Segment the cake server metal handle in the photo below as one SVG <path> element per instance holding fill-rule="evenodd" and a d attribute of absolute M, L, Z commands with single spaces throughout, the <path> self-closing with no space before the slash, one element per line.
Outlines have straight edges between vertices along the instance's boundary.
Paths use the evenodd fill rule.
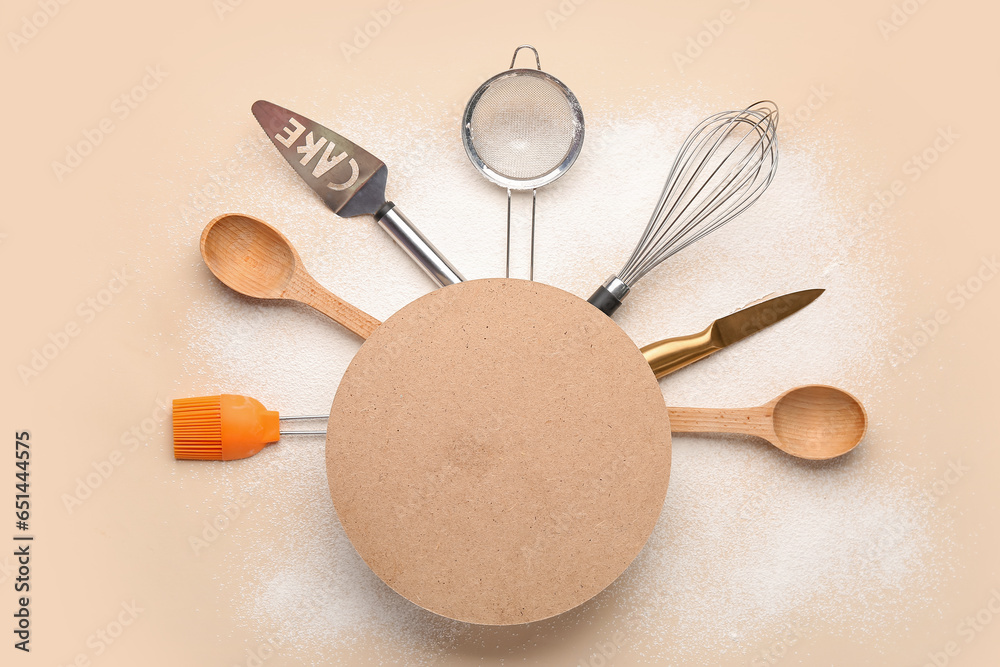
<path fill-rule="evenodd" d="M 444 258 L 436 248 L 409 220 L 392 202 L 388 200 L 375 214 L 375 219 L 379 224 L 395 241 L 432 279 L 439 287 L 465 281 L 464 277 Z"/>
<path fill-rule="evenodd" d="M 376 220 L 417 264 L 440 286 L 461 282 L 465 279 L 385 196 L 388 169 L 381 160 L 335 132 L 301 115 L 267 101 L 259 100 L 252 105 L 253 114 L 274 145 L 289 164 L 335 213 L 343 217 L 351 217 L 365 214 L 375 216 Z"/>

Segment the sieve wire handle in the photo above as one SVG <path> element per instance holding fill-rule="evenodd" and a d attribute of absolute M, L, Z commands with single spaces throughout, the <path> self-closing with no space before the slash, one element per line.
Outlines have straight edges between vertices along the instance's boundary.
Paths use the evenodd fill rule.
<path fill-rule="evenodd" d="M 527 44 L 523 44 L 516 48 L 512 58 L 511 64 L 509 69 L 514 69 L 514 66 L 518 52 L 522 49 L 529 49 L 534 52 L 536 62 L 536 66 L 539 71 L 541 71 L 540 60 L 537 50 L 531 45 Z"/>
<path fill-rule="evenodd" d="M 415 262 L 430 276 L 439 287 L 463 282 L 464 278 L 421 232 L 402 214 L 392 201 L 388 201 L 375 213 L 375 218 L 378 223 L 411 258 Z"/>

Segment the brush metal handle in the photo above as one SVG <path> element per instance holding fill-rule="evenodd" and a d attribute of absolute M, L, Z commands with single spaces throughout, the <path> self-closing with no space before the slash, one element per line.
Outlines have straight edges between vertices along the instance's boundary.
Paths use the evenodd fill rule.
<path fill-rule="evenodd" d="M 375 219 L 380 225 L 410 257 L 416 263 L 424 270 L 439 287 L 463 282 L 464 278 L 448 260 L 444 258 L 431 242 L 396 208 L 393 202 L 389 201 L 384 204 L 375 215 Z"/>
<path fill-rule="evenodd" d="M 703 331 L 695 334 L 662 340 L 642 347 L 641 351 L 652 369 L 656 378 L 660 378 L 681 368 L 712 354 L 723 347 L 714 337 L 714 323 Z"/>

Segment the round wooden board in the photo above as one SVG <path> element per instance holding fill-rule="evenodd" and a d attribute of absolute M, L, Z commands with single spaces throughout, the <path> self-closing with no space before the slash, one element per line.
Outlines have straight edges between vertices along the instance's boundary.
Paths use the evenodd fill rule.
<path fill-rule="evenodd" d="M 382 580 L 407 599 L 442 616 L 471 623 L 504 625 L 537 621 L 568 610 L 591 598 L 615 580 L 638 554 L 652 530 L 664 502 L 669 477 L 671 436 L 667 410 L 658 385 L 640 350 L 613 321 L 590 304 L 555 287 L 520 280 L 488 279 L 448 286 L 416 300 L 385 321 L 364 344 L 345 373 L 332 406 L 327 439 L 327 470 L 332 499 L 344 530 L 363 559 Z"/>

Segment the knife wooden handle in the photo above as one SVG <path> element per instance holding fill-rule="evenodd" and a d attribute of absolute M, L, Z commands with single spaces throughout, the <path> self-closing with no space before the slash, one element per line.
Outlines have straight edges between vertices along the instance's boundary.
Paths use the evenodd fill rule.
<path fill-rule="evenodd" d="M 690 335 L 666 339 L 642 347 L 641 351 L 649 364 L 656 378 L 660 378 L 709 355 L 722 348 L 714 339 L 714 323 L 702 332 Z"/>

